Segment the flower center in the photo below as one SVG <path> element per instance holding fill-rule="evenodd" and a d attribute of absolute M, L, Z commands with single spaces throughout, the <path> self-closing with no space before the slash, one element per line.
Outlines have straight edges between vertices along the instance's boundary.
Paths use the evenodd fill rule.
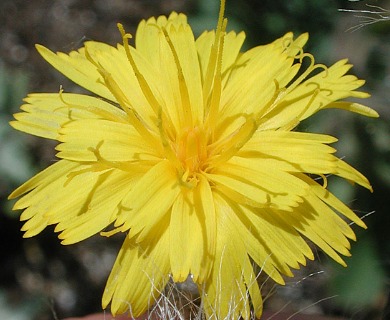
<path fill-rule="evenodd" d="M 193 128 L 189 128 L 184 130 L 179 137 L 176 147 L 176 155 L 178 159 L 181 163 L 183 167 L 190 175 L 199 171 L 202 170 L 202 165 L 207 158 L 207 144 L 205 132 L 197 126 Z"/>

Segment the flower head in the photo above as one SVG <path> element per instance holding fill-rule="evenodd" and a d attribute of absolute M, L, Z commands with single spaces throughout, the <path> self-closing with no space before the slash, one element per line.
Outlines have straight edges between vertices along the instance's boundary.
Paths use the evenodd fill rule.
<path fill-rule="evenodd" d="M 282 275 L 292 276 L 291 268 L 298 268 L 314 257 L 307 238 L 340 264 L 345 264 L 341 256 L 349 256 L 350 240 L 356 237 L 344 217 L 365 228 L 364 223 L 344 204 L 326 189 L 326 175 L 336 175 L 371 190 L 371 186 L 364 176 L 334 155 L 335 149 L 330 146 L 336 139 L 327 135 L 293 131 L 299 123 L 322 109 L 336 107 L 376 118 L 377 112 L 361 104 L 338 100 L 350 97 L 365 98 L 368 94 L 356 91 L 365 82 L 345 73 L 352 67 L 343 59 L 329 68 L 314 63 L 314 57 L 302 49 L 308 38 L 307 33 L 295 38 L 289 33 L 272 43 L 241 52 L 245 33 L 226 32 L 223 0 L 216 31 L 205 32 L 196 40 L 184 14 L 174 13 L 140 22 L 135 38 L 135 46 L 129 45 L 130 35 L 119 25 L 124 43 L 115 47 L 92 41 L 86 42 L 84 47 L 69 54 L 55 53 L 38 44 L 37 50 L 50 64 L 94 95 L 59 93 L 29 95 L 11 125 L 20 131 L 58 141 L 58 161 L 15 190 L 9 198 L 21 197 L 13 208 L 24 210 L 21 216 L 26 237 L 34 236 L 52 224 L 64 244 L 72 244 L 100 232 L 106 237 L 121 231 L 127 235 L 110 275 L 103 297 L 103 308 L 110 304 L 113 315 L 130 311 L 135 316 L 142 314 L 156 299 L 170 278 L 179 282 L 191 275 L 201 293 L 206 313 L 223 319 L 227 316 L 249 318 L 251 304 L 257 317 L 261 315 L 262 299 L 252 266 L 253 261 L 277 283 L 284 283 Z M 306 69 L 301 66 L 306 58 L 310 63 Z"/>

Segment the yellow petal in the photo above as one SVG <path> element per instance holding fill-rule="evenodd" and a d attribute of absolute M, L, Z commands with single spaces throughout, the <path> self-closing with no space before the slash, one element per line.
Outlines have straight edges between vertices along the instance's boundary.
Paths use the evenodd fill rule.
<path fill-rule="evenodd" d="M 328 108 L 334 108 L 341 109 L 357 113 L 366 116 L 370 117 L 375 118 L 379 117 L 379 114 L 374 110 L 364 105 L 355 102 L 339 101 L 337 102 L 333 102 L 326 106 L 326 110 Z"/>
<path fill-rule="evenodd" d="M 173 205 L 170 224 L 170 257 L 172 272 L 173 281 L 183 282 L 191 272 L 193 281 L 203 283 L 210 273 L 215 252 L 216 223 L 214 209 L 214 202 L 208 182 L 203 178 L 201 178 L 196 190 L 182 190 Z"/>
<path fill-rule="evenodd" d="M 50 223 L 58 223 L 55 229 L 56 232 L 63 231 L 59 234 L 59 238 L 63 240 L 61 244 L 71 244 L 85 239 L 99 232 L 111 224 L 115 219 L 119 211 L 119 205 L 124 197 L 133 186 L 138 177 L 137 175 L 130 175 L 126 172 L 119 170 L 113 170 L 104 175 L 101 175 L 91 191 L 84 201 L 83 206 L 79 202 L 78 209 L 73 207 L 74 213 L 78 212 L 77 215 L 67 217 L 65 210 L 57 212 L 51 216 Z M 64 200 L 72 195 L 64 193 L 64 189 L 63 194 Z"/>
<path fill-rule="evenodd" d="M 244 320 L 250 319 L 250 313 L 248 292 L 250 294 L 253 302 L 256 314 L 259 317 L 262 311 L 262 302 L 257 282 L 250 262 L 245 250 L 244 244 L 230 228 L 231 226 L 224 216 L 224 212 L 220 212 L 217 208 L 217 216 L 218 226 L 216 256 L 214 262 L 214 267 L 209 279 L 204 285 L 200 284 L 198 286 L 202 296 L 205 310 L 207 317 L 214 317 L 220 319 L 236 319 L 242 316 Z"/>
<path fill-rule="evenodd" d="M 146 237 L 151 236 L 151 232 L 169 212 L 180 191 L 180 187 L 178 183 L 176 172 L 168 161 L 162 161 L 153 167 L 138 181 L 130 192 L 126 196 L 121 203 L 122 212 L 115 223 L 116 226 L 122 226 L 123 230 L 130 229 L 130 236 L 137 235 L 137 241 L 142 241 Z"/>
<path fill-rule="evenodd" d="M 16 203 L 14 209 L 21 209 L 26 208 L 21 216 L 21 220 L 28 220 L 24 225 L 22 229 L 25 233 L 25 237 L 30 237 L 41 231 L 41 225 L 45 225 L 57 223 L 63 221 L 74 219 L 84 212 L 85 208 L 88 204 L 88 200 L 99 182 L 100 174 L 91 170 L 86 166 L 80 166 L 79 164 L 65 161 L 60 161 L 38 174 L 15 191 L 11 196 L 17 196 L 26 192 L 30 192 Z M 72 172 L 85 171 L 84 173 L 70 177 Z M 108 225 L 111 222 L 107 222 L 101 229 Z M 80 192 L 80 186 L 82 186 L 84 192 Z M 89 232 L 86 237 L 92 235 Z M 110 216 L 111 213 L 106 213 Z"/>
<path fill-rule="evenodd" d="M 316 232 L 334 249 L 344 255 L 349 255 L 350 243 L 346 237 L 353 238 L 354 234 L 352 230 L 347 223 L 338 216 L 335 212 L 316 197 L 308 196 L 306 199 L 308 205 L 304 204 L 302 206 L 302 211 L 308 211 L 305 215 L 307 218 L 307 223 L 312 231 Z"/>
<path fill-rule="evenodd" d="M 241 113 L 251 114 L 252 113 L 261 114 L 269 101 L 273 98 L 276 91 L 275 79 L 281 87 L 287 84 L 295 75 L 298 70 L 291 67 L 293 63 L 293 58 L 289 57 L 287 53 L 283 52 L 281 48 L 273 44 L 269 44 L 252 50 L 256 51 L 256 55 L 251 51 L 247 53 L 243 53 L 236 62 L 237 68 L 234 68 L 227 83 L 222 93 L 221 102 L 221 109 L 220 120 L 234 116 Z M 243 91 L 243 83 L 245 87 Z"/>
<path fill-rule="evenodd" d="M 13 115 L 17 121 L 10 121 L 11 126 L 20 131 L 50 139 L 58 139 L 58 131 L 62 125 L 70 121 L 81 119 L 107 119 L 113 121 L 122 122 L 127 121 L 125 112 L 101 99 L 85 95 L 60 93 L 54 94 L 31 94 L 23 100 L 27 103 L 20 107 L 24 112 Z"/>
<path fill-rule="evenodd" d="M 368 189 L 372 192 L 373 192 L 372 186 L 370 184 L 367 178 L 362 174 L 354 168 L 342 160 L 339 159 L 337 163 L 337 170 L 336 174 L 341 177 L 350 181 L 350 182 L 354 182 Z"/>
<path fill-rule="evenodd" d="M 137 74 L 127 57 L 124 47 L 120 45 L 116 48 L 108 46 L 105 48 L 101 48 L 100 43 L 92 42 L 86 42 L 85 47 L 90 57 L 99 68 L 99 72 L 104 76 L 102 80 L 107 88 L 115 96 L 115 100 L 125 110 L 130 108 L 134 110 L 137 115 L 147 124 L 149 128 L 155 128 L 156 124 L 156 117 L 157 113 L 150 104 L 150 102 L 146 96 L 142 85 L 137 77 L 138 73 L 142 75 L 153 92 L 154 96 L 158 101 L 161 106 L 164 106 L 164 102 L 160 97 L 158 88 L 162 85 L 159 79 L 158 70 L 151 68 L 150 64 L 138 51 L 131 47 L 129 48 L 135 64 L 138 69 Z"/>
<path fill-rule="evenodd" d="M 63 160 L 55 163 L 39 173 L 26 182 L 20 186 L 9 195 L 8 199 L 13 199 L 19 197 L 28 192 L 35 189 L 39 186 L 46 186 L 65 176 L 79 166 L 79 164 L 69 161 Z M 16 210 L 23 209 L 29 206 L 35 200 L 31 197 L 32 193 L 29 193 L 29 195 L 22 198 L 14 205 L 13 209 Z"/>
<path fill-rule="evenodd" d="M 176 16 L 171 16 L 167 21 L 163 20 L 160 24 L 160 28 L 150 21 L 141 24 L 138 33 L 145 36 L 147 38 L 145 42 L 137 43 L 137 48 L 144 56 L 148 58 L 153 67 L 153 72 L 159 73 L 151 79 L 147 79 L 148 83 L 158 82 L 158 85 L 151 87 L 159 101 L 159 105 L 172 121 L 176 129 L 199 124 L 203 118 L 203 101 L 200 71 L 194 37 L 191 29 L 187 23 L 181 19 L 181 15 Z"/>
<path fill-rule="evenodd" d="M 246 217 L 246 215 L 242 208 L 232 201 L 230 201 L 217 193 L 214 194 L 217 209 L 220 215 L 227 218 L 225 222 L 230 225 L 233 232 L 234 237 L 238 239 L 244 241 L 246 253 L 260 266 L 262 270 L 278 283 L 283 284 L 285 283 L 280 273 L 287 267 L 279 261 L 272 253 L 266 241 L 262 241 L 262 237 L 259 234 L 259 230 L 255 229 L 254 227 Z"/>
<path fill-rule="evenodd" d="M 296 228 L 301 234 L 311 241 L 317 246 L 326 254 L 338 263 L 343 266 L 347 266 L 345 262 L 340 256 L 332 247 L 332 246 L 323 239 L 320 234 L 319 234 L 315 231 L 309 226 L 307 225 L 302 225 L 304 226 L 296 227 Z M 291 219 L 287 219 L 285 220 L 289 220 Z"/>
<path fill-rule="evenodd" d="M 98 95 L 112 101 L 115 101 L 115 99 L 107 87 L 102 84 L 103 80 L 95 65 L 88 60 L 85 55 L 85 51 L 83 48 L 78 51 L 73 51 L 68 55 L 60 52 L 54 53 L 45 47 L 40 45 L 36 45 L 36 48 L 43 58 L 55 68 L 77 84 Z M 100 45 L 109 47 L 105 43 Z"/>
<path fill-rule="evenodd" d="M 288 172 L 302 172 L 318 174 L 338 173 L 337 167 L 338 159 L 332 155 L 336 150 L 324 143 L 332 143 L 338 140 L 330 136 L 297 132 L 281 131 L 257 131 L 250 140 L 241 149 L 237 155 L 245 159 L 240 161 L 246 164 L 245 165 L 255 169 L 255 166 L 274 169 L 278 168 Z"/>
<path fill-rule="evenodd" d="M 292 276 L 290 268 L 298 269 L 300 264 L 305 266 L 306 260 L 305 256 L 311 259 L 312 257 L 312 253 L 309 247 L 298 233 L 294 231 L 294 225 L 290 222 L 284 222 L 276 213 L 275 215 L 276 210 L 263 209 L 257 210 L 243 208 L 244 215 L 243 220 L 247 223 L 247 228 L 254 227 L 254 234 L 266 249 L 268 254 L 270 255 L 270 261 L 276 265 L 281 272 L 289 276 Z M 261 266 L 269 262 L 266 260 L 259 264 Z M 298 217 L 295 223 L 300 223 L 300 217 Z M 256 258 L 257 254 L 254 255 Z M 270 276 L 273 277 L 272 273 Z"/>
<path fill-rule="evenodd" d="M 298 231 L 322 249 L 329 256 L 339 263 L 345 266 L 345 262 L 341 258 L 339 254 L 346 256 L 350 256 L 349 250 L 350 244 L 346 237 L 354 238 L 353 232 L 345 221 L 338 217 L 336 213 L 328 207 L 319 199 L 311 194 L 310 194 L 305 198 L 305 202 L 298 207 L 293 215 L 289 213 L 284 215 L 280 214 L 280 218 L 285 219 Z"/>
<path fill-rule="evenodd" d="M 169 279 L 168 275 L 169 271 L 169 254 L 167 249 L 169 246 L 169 234 L 166 229 L 168 224 L 165 221 L 160 227 L 160 231 L 151 240 L 146 243 L 140 244 L 135 243 L 134 239 L 126 238 L 112 269 L 101 301 L 104 310 L 111 301 L 111 311 L 113 315 L 120 314 L 127 312 L 133 317 L 137 317 L 143 314 L 147 309 L 151 307 L 158 298 Z"/>
<path fill-rule="evenodd" d="M 174 281 L 182 282 L 191 274 L 193 281 L 200 283 L 204 282 L 210 274 L 215 253 L 215 248 L 216 226 L 214 208 L 214 202 L 208 182 L 203 178 L 201 178 L 196 190 L 183 190 L 173 204 L 170 225 L 170 255 L 172 274 Z"/>
<path fill-rule="evenodd" d="M 207 179 L 202 175 L 200 175 L 198 185 L 194 193 L 194 207 L 201 224 L 203 243 L 204 251 L 205 249 L 203 260 L 199 270 L 194 270 L 194 275 L 197 274 L 199 275 L 198 281 L 203 282 L 204 279 L 208 277 L 214 257 L 216 248 L 216 231 L 217 233 L 215 210 L 212 190 Z"/>
<path fill-rule="evenodd" d="M 171 72 L 170 82 L 177 78 L 180 81 L 184 81 L 189 97 L 190 108 L 193 119 L 193 124 L 199 125 L 203 121 L 204 113 L 202 89 L 201 77 L 200 72 L 197 51 L 195 45 L 195 38 L 189 25 L 183 25 L 177 28 L 171 27 L 167 27 L 167 33 L 175 49 L 180 64 L 181 72 L 183 73 L 184 79 L 178 78 L 177 74 Z M 181 106 L 177 106 L 182 113 L 186 111 L 187 107 L 183 104 L 187 101 L 181 97 Z"/>
<path fill-rule="evenodd" d="M 292 207 L 295 207 L 303 200 L 300 198 L 306 194 L 307 185 L 292 175 L 283 171 L 273 170 L 273 168 L 256 168 L 256 162 L 250 168 L 245 161 L 237 157 L 229 160 L 229 162 L 221 165 L 211 174 L 207 174 L 208 178 L 215 183 L 218 190 L 224 190 L 223 193 L 229 192 L 230 196 L 236 195 L 235 200 L 241 203 L 259 207 L 267 207 L 285 210 L 292 210 Z"/>
<path fill-rule="evenodd" d="M 245 39 L 245 33 L 243 32 L 238 33 L 231 31 L 226 34 L 224 38 L 224 49 L 222 59 L 222 63 L 221 70 L 223 75 L 224 83 L 229 79 L 229 75 L 232 70 L 237 59 L 239 55 L 240 51 Z M 211 48 L 215 40 L 215 32 L 213 31 L 202 33 L 196 40 L 196 46 L 198 53 L 198 57 L 203 81 L 205 79 L 208 63 L 210 58 Z"/>
<path fill-rule="evenodd" d="M 171 220 L 169 229 L 170 233 L 170 262 L 173 280 L 176 282 L 182 282 L 186 280 L 192 269 L 200 269 L 199 265 L 203 258 L 204 254 L 204 247 L 203 240 L 201 236 L 201 224 L 193 208 L 192 192 L 185 195 L 181 192 L 172 206 Z"/>
<path fill-rule="evenodd" d="M 364 222 L 349 208 L 340 200 L 330 192 L 322 186 L 318 184 L 313 180 L 306 176 L 300 178 L 304 179 L 311 186 L 311 190 L 315 193 L 314 194 L 328 205 L 336 210 L 355 223 L 359 226 L 363 228 L 367 228 Z M 350 238 L 354 240 L 354 237 Z"/>
<path fill-rule="evenodd" d="M 59 152 L 57 156 L 64 159 L 79 161 L 129 161 L 138 162 L 143 159 L 158 159 L 159 155 L 156 151 L 155 146 L 156 142 L 152 141 L 153 145 L 149 145 L 132 126 L 128 123 L 120 123 L 112 121 L 87 119 L 77 121 L 73 121 L 65 125 L 59 131 L 60 136 L 57 140 L 64 142 L 56 147 Z"/>
<path fill-rule="evenodd" d="M 301 121 L 318 111 L 325 108 L 337 100 L 351 97 L 355 97 L 365 98 L 369 96 L 368 94 L 359 93 L 354 90 L 362 86 L 365 82 L 351 75 L 345 75 L 352 66 L 347 64 L 347 60 L 340 60 L 331 67 L 304 81 L 289 92 L 281 99 L 277 106 L 264 116 L 267 120 L 259 127 L 263 130 L 276 129 L 291 125 L 295 119 L 294 127 Z"/>

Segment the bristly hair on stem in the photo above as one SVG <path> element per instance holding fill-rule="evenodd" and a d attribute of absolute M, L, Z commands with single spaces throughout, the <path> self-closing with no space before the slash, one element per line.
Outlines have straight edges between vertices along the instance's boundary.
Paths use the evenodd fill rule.
<path fill-rule="evenodd" d="M 365 5 L 369 8 L 367 10 L 349 9 L 340 9 L 337 11 L 344 12 L 354 13 L 355 17 L 360 19 L 359 24 L 358 24 L 346 30 L 354 32 L 362 28 L 376 23 L 390 20 L 390 10 L 385 9 L 379 6 L 367 4 Z"/>

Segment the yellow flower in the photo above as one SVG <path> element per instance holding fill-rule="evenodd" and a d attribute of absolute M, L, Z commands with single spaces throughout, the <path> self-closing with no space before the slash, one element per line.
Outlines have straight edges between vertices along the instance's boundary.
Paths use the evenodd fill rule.
<path fill-rule="evenodd" d="M 272 43 L 241 52 L 245 33 L 225 32 L 224 5 L 222 0 L 218 25 L 215 31 L 205 32 L 196 40 L 184 14 L 174 13 L 140 22 L 133 47 L 128 44 L 130 37 L 119 24 L 124 43 L 115 47 L 94 41 L 86 42 L 84 47 L 69 54 L 55 53 L 38 44 L 37 49 L 44 59 L 70 79 L 97 96 L 63 93 L 29 95 L 11 125 L 20 131 L 58 141 L 58 161 L 15 190 L 9 198 L 21 197 L 13 208 L 24 210 L 21 217 L 25 237 L 32 237 L 53 223 L 63 244 L 72 244 L 100 232 L 105 236 L 124 231 L 127 235 L 111 273 L 102 299 L 103 309 L 110 304 L 113 315 L 128 312 L 135 316 L 142 314 L 158 297 L 169 279 L 179 282 L 191 275 L 200 290 L 206 314 L 220 319 L 241 317 L 248 319 L 253 311 L 259 318 L 262 311 L 262 299 L 252 266 L 253 261 L 277 283 L 284 283 L 282 275 L 292 276 L 291 268 L 298 268 L 314 257 L 306 239 L 314 243 L 333 259 L 345 265 L 340 255 L 349 256 L 350 242 L 355 236 L 344 217 L 365 228 L 365 224 L 344 204 L 326 189 L 326 175 L 336 175 L 371 190 L 371 186 L 364 176 L 334 155 L 335 149 L 330 146 L 336 139 L 327 135 L 293 131 L 302 120 L 325 108 L 340 108 L 372 117 L 378 116 L 375 111 L 358 103 L 337 101 L 349 97 L 366 98 L 368 94 L 356 91 L 365 82 L 345 73 L 352 67 L 343 59 L 329 68 L 314 63 L 314 58 L 302 49 L 308 38 L 307 33 L 295 38 L 289 33 Z M 307 68 L 300 66 L 306 58 L 310 62 Z"/>

